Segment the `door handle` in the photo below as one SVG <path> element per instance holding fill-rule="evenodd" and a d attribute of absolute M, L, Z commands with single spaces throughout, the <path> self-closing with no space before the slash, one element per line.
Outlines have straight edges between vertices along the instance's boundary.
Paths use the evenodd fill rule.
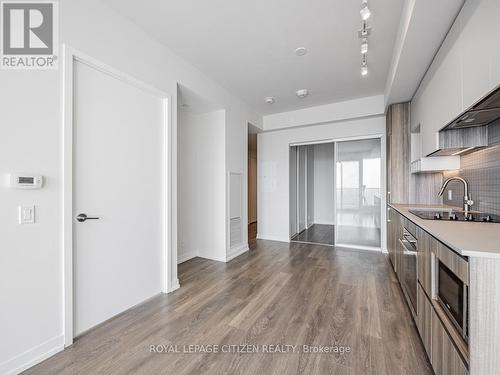
<path fill-rule="evenodd" d="M 86 214 L 82 213 L 78 215 L 77 214 L 76 220 L 79 222 L 85 222 L 87 220 L 97 220 L 101 218 L 97 217 L 88 217 Z"/>

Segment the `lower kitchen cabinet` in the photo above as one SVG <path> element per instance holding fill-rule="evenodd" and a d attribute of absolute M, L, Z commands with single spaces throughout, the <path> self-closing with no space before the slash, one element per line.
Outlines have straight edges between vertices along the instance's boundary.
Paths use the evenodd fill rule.
<path fill-rule="evenodd" d="M 434 310 L 432 310 L 432 329 L 431 327 L 432 335 L 432 341 L 431 345 L 432 349 L 431 360 L 432 366 L 436 375 L 469 375 L 467 368 L 457 350 L 453 344 L 448 334 L 444 328 L 438 316 Z"/>
<path fill-rule="evenodd" d="M 390 260 L 395 271 L 397 274 L 399 271 L 399 264 L 398 266 L 399 257 L 397 254 L 399 248 L 400 228 L 400 214 L 393 209 L 388 206 L 387 213 L 387 246 Z"/>
<path fill-rule="evenodd" d="M 417 227 L 416 232 L 416 236 L 418 239 L 418 251 L 417 260 L 418 268 L 417 266 L 418 280 L 428 297 L 432 295 L 432 252 L 435 252 L 437 241 L 424 231 L 421 228 Z"/>
<path fill-rule="evenodd" d="M 426 351 L 429 358 L 432 363 L 432 317 L 434 313 L 433 308 L 431 303 L 424 292 L 422 286 L 418 283 L 418 292 L 417 296 L 418 302 L 418 309 L 417 313 L 416 320 L 417 327 Z"/>
<path fill-rule="evenodd" d="M 403 233 L 403 226 L 417 239 L 417 310 L 414 317 L 418 331 L 427 354 L 436 375 L 469 375 L 468 368 L 460 353 L 463 353 L 463 347 L 461 352 L 454 346 L 453 333 L 450 337 L 445 327 L 448 326 L 443 323 L 432 300 L 433 278 L 432 260 L 433 255 L 438 256 L 450 267 L 459 271 L 459 275 L 463 274 L 467 268 L 461 263 L 460 259 L 455 259 L 453 252 L 428 233 L 391 207 L 388 207 L 387 243 L 390 260 L 402 286 L 404 281 L 403 252 L 403 246 L 398 242 Z"/>

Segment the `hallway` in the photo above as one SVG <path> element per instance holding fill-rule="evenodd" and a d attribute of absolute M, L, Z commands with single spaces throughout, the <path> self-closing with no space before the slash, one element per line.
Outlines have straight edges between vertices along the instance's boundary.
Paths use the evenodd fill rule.
<path fill-rule="evenodd" d="M 375 252 L 346 250 L 306 244 L 292 244 L 257 240 L 249 252 L 226 264 L 195 257 L 179 266 L 181 288 L 173 293 L 156 297 L 145 303 L 114 318 L 79 338 L 73 346 L 29 370 L 25 374 L 276 374 L 387 374 L 432 375 L 431 370 L 418 334 L 386 256 Z M 229 345 L 248 344 L 257 346 L 259 353 L 150 353 L 150 345 L 177 345 L 182 352 L 182 346 L 191 344 L 212 345 Z M 302 352 L 302 345 L 350 348 L 349 352 L 311 354 Z M 297 345 L 297 352 L 271 354 L 262 352 L 262 346 L 272 344 Z"/>

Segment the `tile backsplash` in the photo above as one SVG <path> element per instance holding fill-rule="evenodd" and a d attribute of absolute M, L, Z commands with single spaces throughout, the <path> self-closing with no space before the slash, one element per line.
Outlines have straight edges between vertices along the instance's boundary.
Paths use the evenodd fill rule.
<path fill-rule="evenodd" d="M 443 173 L 424 173 L 422 174 L 412 174 L 410 177 L 410 203 L 427 204 L 443 204 L 443 199 L 437 195 L 443 182 Z"/>
<path fill-rule="evenodd" d="M 458 171 L 448 171 L 443 174 L 444 179 L 454 176 L 459 176 L 465 179 L 469 182 L 470 190 L 470 194 L 475 203 L 472 208 L 484 212 L 500 215 L 500 145 L 495 147 L 484 149 L 461 157 L 461 169 Z M 447 199 L 447 191 L 444 195 L 444 204 L 448 204 L 461 207 L 463 199 L 463 185 L 458 182 L 452 181 L 446 190 L 452 190 L 453 196 L 451 201 Z"/>
<path fill-rule="evenodd" d="M 449 171 L 442 173 L 414 174 L 410 176 L 410 203 L 431 204 L 445 204 L 455 206 L 462 207 L 464 194 L 463 185 L 459 182 L 452 181 L 448 186 L 447 190 L 452 190 L 452 199 L 448 201 L 448 191 L 446 191 L 443 198 L 439 197 L 438 193 L 445 179 L 454 176 L 459 176 L 465 179 L 469 182 L 470 190 L 470 194 L 475 203 L 472 208 L 484 212 L 500 215 L 500 120 L 488 127 L 488 144 L 492 146 L 466 155 L 461 156 L 461 169 L 458 171 Z"/>

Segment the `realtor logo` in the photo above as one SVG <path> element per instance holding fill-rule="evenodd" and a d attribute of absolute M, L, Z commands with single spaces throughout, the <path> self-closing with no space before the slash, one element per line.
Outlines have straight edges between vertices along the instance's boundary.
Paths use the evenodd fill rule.
<path fill-rule="evenodd" d="M 58 29 L 57 24 L 58 20 L 57 5 L 56 1 L 33 1 L 29 2 L 9 1 L 1 1 L 1 48 L 0 65 L 2 69 L 56 69 L 58 65 Z"/>

